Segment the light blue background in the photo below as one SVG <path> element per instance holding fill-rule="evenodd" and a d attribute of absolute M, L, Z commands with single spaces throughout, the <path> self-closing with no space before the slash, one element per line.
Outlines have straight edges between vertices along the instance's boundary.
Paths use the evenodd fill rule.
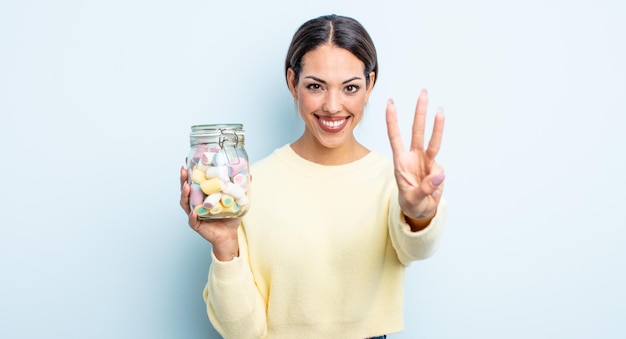
<path fill-rule="evenodd" d="M 380 76 L 358 135 L 365 145 L 390 156 L 384 121 L 384 102 L 392 96 L 400 108 L 403 135 L 407 144 L 414 104 L 421 87 L 429 89 L 432 114 L 438 105 L 446 108 L 447 122 L 440 162 L 447 171 L 446 194 L 450 207 L 443 245 L 433 258 L 413 264 L 406 275 L 406 330 L 393 338 L 626 338 L 625 244 L 626 103 L 625 5 L 623 1 L 453 1 L 318 1 L 311 3 L 268 1 L 4 1 L 0 2 L 0 202 L 0 338 L 218 338 L 206 317 L 201 294 L 209 264 L 210 246 L 186 226 L 186 218 L 179 206 L 178 173 L 188 149 L 189 126 L 196 123 L 239 122 L 245 124 L 249 156 L 255 161 L 298 137 L 302 128 L 283 79 L 283 57 L 292 34 L 304 20 L 330 12 L 357 17 L 368 29 L 379 47 Z"/>

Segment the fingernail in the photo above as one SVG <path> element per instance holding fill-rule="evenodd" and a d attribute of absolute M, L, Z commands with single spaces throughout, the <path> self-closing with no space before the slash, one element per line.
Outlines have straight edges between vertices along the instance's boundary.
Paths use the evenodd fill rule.
<path fill-rule="evenodd" d="M 423 89 L 422 92 L 423 94 L 428 95 L 428 93 L 427 89 Z"/>
<path fill-rule="evenodd" d="M 435 175 L 431 180 L 432 185 L 437 186 L 438 186 L 443 182 L 445 178 L 445 174 L 444 173 L 440 173 L 440 174 Z"/>
<path fill-rule="evenodd" d="M 393 99 L 389 98 L 388 100 L 388 104 L 394 104 L 394 103 Z"/>

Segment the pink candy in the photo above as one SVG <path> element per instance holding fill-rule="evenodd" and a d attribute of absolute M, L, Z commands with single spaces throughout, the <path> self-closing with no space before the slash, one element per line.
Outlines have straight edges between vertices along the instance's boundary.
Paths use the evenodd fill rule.
<path fill-rule="evenodd" d="M 239 157 L 239 158 L 235 160 L 228 163 L 227 165 L 229 169 L 229 176 L 233 177 L 234 176 L 244 170 L 248 167 L 247 161 L 243 158 Z"/>
<path fill-rule="evenodd" d="M 237 185 L 243 187 L 244 189 L 247 188 L 248 182 L 247 173 L 245 174 L 240 172 L 232 177 L 232 182 Z"/>
<path fill-rule="evenodd" d="M 197 206 L 202 204 L 203 200 L 203 196 L 204 196 L 199 184 L 193 184 L 191 186 L 190 201 L 191 205 L 195 208 Z"/>

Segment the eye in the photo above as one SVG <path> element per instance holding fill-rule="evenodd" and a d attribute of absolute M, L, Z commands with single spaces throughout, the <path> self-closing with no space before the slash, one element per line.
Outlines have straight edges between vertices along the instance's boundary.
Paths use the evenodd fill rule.
<path fill-rule="evenodd" d="M 349 93 L 356 93 L 359 89 L 360 87 L 356 85 L 349 85 L 345 87 L 345 91 L 347 91 Z"/>
<path fill-rule="evenodd" d="M 306 88 L 312 90 L 320 90 L 321 88 L 320 84 L 314 83 L 307 85 Z"/>

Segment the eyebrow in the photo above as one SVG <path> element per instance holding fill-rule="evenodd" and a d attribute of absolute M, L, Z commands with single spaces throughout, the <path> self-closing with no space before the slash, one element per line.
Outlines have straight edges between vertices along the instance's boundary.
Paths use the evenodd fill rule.
<path fill-rule="evenodd" d="M 327 83 L 326 81 L 311 75 L 307 76 L 305 76 L 305 78 L 312 79 L 318 82 L 325 84 Z M 342 82 L 342 84 L 345 84 L 355 80 L 362 80 L 362 78 L 357 76 L 355 76 L 353 77 L 348 79 Z"/>

